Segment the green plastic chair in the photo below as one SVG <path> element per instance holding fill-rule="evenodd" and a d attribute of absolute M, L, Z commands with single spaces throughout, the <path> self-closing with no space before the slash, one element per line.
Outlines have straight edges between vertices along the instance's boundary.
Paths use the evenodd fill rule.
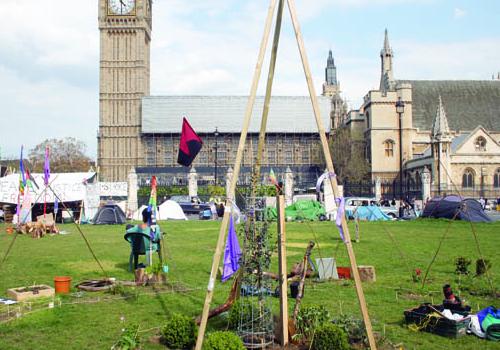
<path fill-rule="evenodd" d="M 151 239 L 149 235 L 149 228 L 142 229 L 138 226 L 134 226 L 126 231 L 126 233 L 123 238 L 130 243 L 131 247 L 131 251 L 129 261 L 129 271 L 133 271 L 132 268 L 132 262 L 134 267 L 134 271 L 138 266 L 138 261 L 139 255 L 145 255 L 146 259 L 146 266 L 150 260 L 150 256 L 152 252 L 157 251 L 160 256 L 161 261 L 160 249 L 159 243 L 155 243 L 151 244 Z"/>

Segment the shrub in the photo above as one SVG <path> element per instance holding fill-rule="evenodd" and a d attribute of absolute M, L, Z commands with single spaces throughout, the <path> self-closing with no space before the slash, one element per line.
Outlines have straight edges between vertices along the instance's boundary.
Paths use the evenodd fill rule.
<path fill-rule="evenodd" d="M 179 314 L 174 314 L 167 322 L 163 327 L 161 332 L 162 334 L 162 340 L 166 346 L 172 349 L 185 349 L 191 347 L 195 342 L 197 334 L 197 329 L 194 320 L 186 316 Z"/>
<path fill-rule="evenodd" d="M 456 265 L 455 273 L 459 275 L 468 275 L 469 273 L 469 265 L 471 264 L 471 260 L 464 257 L 457 257 L 455 260 L 455 267 Z"/>
<path fill-rule="evenodd" d="M 480 276 L 486 273 L 491 267 L 491 263 L 489 260 L 485 259 L 477 259 L 476 264 L 476 276 Z"/>
<path fill-rule="evenodd" d="M 227 331 L 218 331 L 208 335 L 206 340 L 204 342 L 203 350 L 245 350 L 242 340 L 235 334 L 231 332 Z"/>
<path fill-rule="evenodd" d="M 311 348 L 314 350 L 347 350 L 351 347 L 349 347 L 347 335 L 342 329 L 335 325 L 330 323 L 326 323 L 318 327 L 315 331 Z"/>
<path fill-rule="evenodd" d="M 347 334 L 350 343 L 365 343 L 367 342 L 365 326 L 363 321 L 348 315 L 341 315 L 337 318 L 332 320 L 332 322 L 343 330 Z"/>
<path fill-rule="evenodd" d="M 316 328 L 320 325 L 328 321 L 330 316 L 328 310 L 326 310 L 324 306 L 316 305 L 309 305 L 301 308 L 297 316 L 296 327 L 296 332 L 295 338 L 304 338 L 311 339 L 313 333 Z"/>
<path fill-rule="evenodd" d="M 111 350 L 132 350 L 139 349 L 140 347 L 139 327 L 138 325 L 132 325 L 123 329 L 121 336 L 118 341 L 112 346 Z"/>

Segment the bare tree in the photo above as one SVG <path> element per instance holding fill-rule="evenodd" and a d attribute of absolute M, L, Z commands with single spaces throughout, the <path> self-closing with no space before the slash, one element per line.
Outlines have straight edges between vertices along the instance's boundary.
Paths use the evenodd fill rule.
<path fill-rule="evenodd" d="M 364 142 L 360 140 L 355 139 L 348 128 L 339 128 L 335 130 L 330 142 L 333 160 L 338 178 L 342 181 L 348 180 L 352 182 L 367 179 L 369 174 L 370 168 L 369 164 L 364 155 Z"/>
<path fill-rule="evenodd" d="M 91 165 L 92 160 L 85 154 L 86 148 L 85 143 L 69 136 L 63 139 L 47 139 L 30 150 L 28 157 L 31 167 L 31 171 L 36 172 L 42 172 L 44 167 L 45 151 L 47 145 L 49 146 L 50 158 L 50 164 L 51 172 L 73 172 L 88 171 Z"/>

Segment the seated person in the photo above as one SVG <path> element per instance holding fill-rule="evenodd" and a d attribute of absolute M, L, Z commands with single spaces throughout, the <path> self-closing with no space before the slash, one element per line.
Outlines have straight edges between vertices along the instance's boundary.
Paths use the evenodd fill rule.
<path fill-rule="evenodd" d="M 156 225 L 156 230 L 152 230 L 150 225 L 152 216 L 151 210 L 150 212 L 146 207 L 142 212 L 142 217 L 143 221 L 141 224 L 133 226 L 129 228 L 129 224 L 127 227 L 126 233 L 142 233 L 147 235 L 151 238 L 153 251 L 160 251 L 160 241 L 162 238 L 161 230 L 159 225 Z"/>

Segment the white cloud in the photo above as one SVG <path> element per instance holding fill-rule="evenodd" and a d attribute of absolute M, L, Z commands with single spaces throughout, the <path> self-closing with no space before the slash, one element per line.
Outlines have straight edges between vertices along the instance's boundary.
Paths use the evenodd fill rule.
<path fill-rule="evenodd" d="M 500 38 L 485 38 L 468 41 L 432 43 L 412 42 L 407 41 L 401 42 L 396 42 L 393 47 L 397 54 L 395 64 L 395 69 L 396 77 L 406 79 L 489 79 L 491 72 L 498 71 L 498 60 L 500 56 Z"/>
<path fill-rule="evenodd" d="M 88 143 L 90 156 L 95 156 L 98 121 L 98 105 L 99 31 L 97 25 L 97 1 L 79 1 L 77 9 L 73 1 L 61 0 L 44 0 L 43 6 L 32 0 L 3 0 L 0 9 L 0 103 L 2 105 L 0 139 L 2 150 L 16 156 L 21 142 L 34 145 L 49 137 L 75 136 Z M 248 95 L 254 70 L 268 6 L 267 2 L 232 0 L 167 0 L 154 2 L 153 32 L 151 56 L 151 94 L 191 94 Z M 379 83 L 379 63 L 378 50 L 382 43 L 382 28 L 378 37 L 369 32 L 338 48 L 332 42 L 329 17 L 323 14 L 341 7 L 354 7 L 362 14 L 374 6 L 386 6 L 421 2 L 414 0 L 296 0 L 302 28 L 324 26 L 325 30 L 303 31 L 304 39 L 317 93 L 321 92 L 328 47 L 333 47 L 342 89 L 351 106 L 357 108 L 365 94 Z M 500 39 L 477 38 L 470 41 L 444 42 L 435 44 L 418 41 L 391 42 L 396 55 L 394 64 L 395 76 L 399 79 L 489 79 L 489 74 L 498 70 Z M 280 43 L 273 92 L 277 95 L 304 95 L 308 92 L 287 8 Z M 264 93 L 271 43 L 270 41 L 260 83 L 259 94 Z M 456 9 L 455 14 L 466 15 L 462 9 Z M 380 43 L 373 43 L 372 37 L 380 38 Z M 365 24 L 367 28 L 375 24 L 370 22 Z M 310 22 L 321 20 L 313 26 Z M 347 27 L 344 35 L 350 35 Z"/>
<path fill-rule="evenodd" d="M 462 9 L 458 8 L 454 8 L 454 18 L 456 19 L 460 19 L 466 15 L 466 11 Z"/>

